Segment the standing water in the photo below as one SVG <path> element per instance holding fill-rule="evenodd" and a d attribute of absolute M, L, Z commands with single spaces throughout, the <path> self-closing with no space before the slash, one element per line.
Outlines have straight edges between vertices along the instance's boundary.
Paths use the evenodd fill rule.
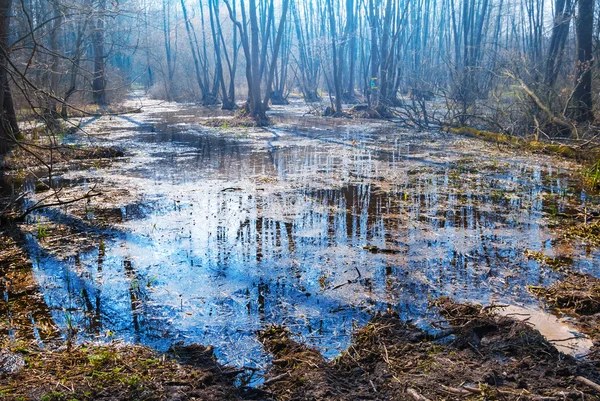
<path fill-rule="evenodd" d="M 108 232 L 98 248 L 62 258 L 46 251 L 49 246 L 31 237 L 36 276 L 56 322 L 63 328 L 75 326 L 81 339 L 122 338 L 164 350 L 176 342 L 212 344 L 223 362 L 240 366 L 261 366 L 267 357 L 255 334 L 270 324 L 285 324 L 296 337 L 318 348 L 331 358 L 347 347 L 353 330 L 365 324 L 377 311 L 392 310 L 426 328 L 434 318 L 427 301 L 445 294 L 458 301 L 497 302 L 539 311 L 538 301 L 527 291 L 526 285 L 549 285 L 558 276 L 523 255 L 527 249 L 555 255 L 554 215 L 583 207 L 587 197 L 575 188 L 575 168 L 565 161 L 519 153 L 440 132 L 404 131 L 387 122 L 313 120 L 325 126 L 315 127 L 301 117 L 301 111 L 275 112 L 278 124 L 269 129 L 200 127 L 199 120 L 219 117 L 196 107 L 160 103 L 144 99 L 144 113 L 96 119 L 85 126 L 86 135 L 68 138 L 72 142 L 124 146 L 128 155 L 109 166 L 69 172 L 63 179 L 124 191 L 129 202 L 107 198 L 90 203 L 88 217 L 93 222 L 99 209 L 110 207 L 122 220 Z M 595 273 L 599 254 L 573 248 L 573 269 Z"/>

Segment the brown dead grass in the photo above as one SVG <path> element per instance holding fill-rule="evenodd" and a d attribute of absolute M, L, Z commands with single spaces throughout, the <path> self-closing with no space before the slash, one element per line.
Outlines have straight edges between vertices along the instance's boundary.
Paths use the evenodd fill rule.
<path fill-rule="evenodd" d="M 600 279 L 588 274 L 583 274 L 570 272 L 564 280 L 549 287 L 529 287 L 530 291 L 542 299 L 550 306 L 557 309 L 564 314 L 571 317 L 574 323 L 579 329 L 593 340 L 595 345 L 592 350 L 592 354 L 598 354 L 600 350 L 598 346 L 600 342 Z"/>
<path fill-rule="evenodd" d="M 193 399 L 206 400 L 236 400 L 249 399 L 242 395 L 240 390 L 234 387 L 230 376 L 215 361 L 211 349 L 202 347 L 203 357 L 196 357 L 191 364 L 182 364 L 172 356 L 160 355 L 146 347 L 130 345 L 82 345 L 55 351 L 33 348 L 11 347 L 10 352 L 22 357 L 26 366 L 16 374 L 4 375 L 0 376 L 0 392 L 6 400 L 41 400 L 48 401 L 71 400 L 189 400 Z"/>
<path fill-rule="evenodd" d="M 494 314 L 491 309 L 472 304 L 457 304 L 444 297 L 435 303 L 454 334 L 452 341 L 443 343 L 432 338 L 426 333 L 390 314 L 376 316 L 366 327 L 355 333 L 353 343 L 341 356 L 330 362 L 324 361 L 317 351 L 293 340 L 285 329 L 273 327 L 261 333 L 261 341 L 275 357 L 265 386 L 280 400 L 292 401 L 303 400 L 453 400 L 457 399 L 548 400 L 578 399 L 597 400 L 599 395 L 578 383 L 575 378 L 581 374 L 598 381 L 598 375 L 593 366 L 580 363 L 560 353 L 537 332 L 524 323 Z"/>

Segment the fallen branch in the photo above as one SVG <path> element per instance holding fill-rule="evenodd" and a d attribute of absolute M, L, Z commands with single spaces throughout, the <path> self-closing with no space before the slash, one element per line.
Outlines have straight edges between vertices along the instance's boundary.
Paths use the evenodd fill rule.
<path fill-rule="evenodd" d="M 456 388 L 443 385 L 441 386 L 443 389 L 443 390 L 452 394 L 458 395 L 462 395 L 464 396 L 472 394 L 471 392 L 463 388 Z"/>
<path fill-rule="evenodd" d="M 101 196 L 103 193 L 92 193 L 96 189 L 92 189 L 86 194 L 76 198 L 70 200 L 62 201 L 58 200 L 57 202 L 49 203 L 43 203 L 44 200 L 51 196 L 45 198 L 28 209 L 18 217 L 18 220 L 23 220 L 26 216 L 35 211 L 40 209 L 57 206 L 62 206 L 67 205 L 85 200 L 88 200 L 94 197 Z M 50 195 L 54 196 L 55 194 Z"/>
<path fill-rule="evenodd" d="M 579 382 L 586 385 L 591 388 L 600 393 L 600 385 L 584 377 L 580 376 L 579 376 L 575 379 Z"/>
<path fill-rule="evenodd" d="M 507 71 L 506 70 L 505 75 L 519 83 L 524 92 L 531 98 L 536 105 L 540 109 L 546 114 L 548 118 L 552 123 L 562 127 L 568 130 L 571 134 L 576 131 L 575 126 L 567 120 L 557 117 L 550 109 L 547 105 L 545 105 L 535 93 L 535 92 L 528 87 L 523 80 L 517 77 L 513 74 Z"/>
<path fill-rule="evenodd" d="M 537 401 L 557 401 L 560 399 L 556 397 L 546 396 L 541 396 L 532 394 L 527 391 L 515 391 L 495 389 L 499 394 L 506 395 L 511 395 L 526 396 L 532 400 Z M 483 394 L 483 390 L 479 388 L 472 387 L 466 386 L 461 386 L 461 388 L 456 390 L 463 389 L 472 394 Z"/>
<path fill-rule="evenodd" d="M 264 384 L 264 386 L 268 386 L 279 381 L 283 380 L 291 375 L 289 374 L 291 373 L 287 372 L 280 375 L 274 377 L 265 381 Z"/>

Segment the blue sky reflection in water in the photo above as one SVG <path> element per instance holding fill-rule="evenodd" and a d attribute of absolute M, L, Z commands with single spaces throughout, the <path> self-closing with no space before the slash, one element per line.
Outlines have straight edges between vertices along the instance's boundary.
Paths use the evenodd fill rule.
<path fill-rule="evenodd" d="M 258 363 L 266 357 L 254 334 L 269 323 L 281 323 L 331 357 L 347 346 L 353 329 L 364 324 L 374 312 L 390 308 L 426 327 L 431 316 L 426 307 L 430 298 L 447 294 L 458 300 L 538 305 L 524 286 L 551 283 L 555 276 L 522 254 L 527 248 L 553 254 L 552 215 L 585 203 L 585 196 L 571 188 L 569 163 L 548 158 L 505 153 L 441 133 L 400 132 L 390 124 L 343 124 L 316 131 L 290 119 L 267 131 L 248 129 L 207 129 L 196 126 L 197 109 L 156 106 L 133 118 L 100 119 L 87 127 L 92 134 L 127 148 L 133 155 L 107 168 L 69 173 L 102 184 L 126 188 L 138 196 L 134 203 L 116 206 L 124 219 L 99 248 L 63 260 L 48 253 L 32 238 L 31 247 L 38 254 L 34 269 L 56 321 L 64 328 L 69 320 L 79 329 L 78 338 L 105 338 L 107 334 L 164 349 L 178 341 L 213 344 L 225 362 L 240 365 Z M 578 248 L 574 264 L 578 270 L 592 271 L 597 255 Z"/>

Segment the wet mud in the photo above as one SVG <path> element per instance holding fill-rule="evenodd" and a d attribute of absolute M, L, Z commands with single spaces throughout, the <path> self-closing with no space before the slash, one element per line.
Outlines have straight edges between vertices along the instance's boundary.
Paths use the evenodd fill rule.
<path fill-rule="evenodd" d="M 369 324 L 355 333 L 352 345 L 338 357 L 328 363 L 316 350 L 294 341 L 288 331 L 280 327 L 272 327 L 262 332 L 260 337 L 266 348 L 276 356 L 264 386 L 277 395 L 277 400 L 340 400 L 359 399 L 382 400 L 448 400 L 452 399 L 531 400 L 598 399 L 598 393 L 580 381 L 582 377 L 597 380 L 598 373 L 593 365 L 581 363 L 559 352 L 528 324 L 495 314 L 493 310 L 471 304 L 456 304 L 445 297 L 436 301 L 451 334 L 446 341 L 435 340 L 430 334 L 400 320 L 396 314 L 390 313 L 375 316 Z"/>

